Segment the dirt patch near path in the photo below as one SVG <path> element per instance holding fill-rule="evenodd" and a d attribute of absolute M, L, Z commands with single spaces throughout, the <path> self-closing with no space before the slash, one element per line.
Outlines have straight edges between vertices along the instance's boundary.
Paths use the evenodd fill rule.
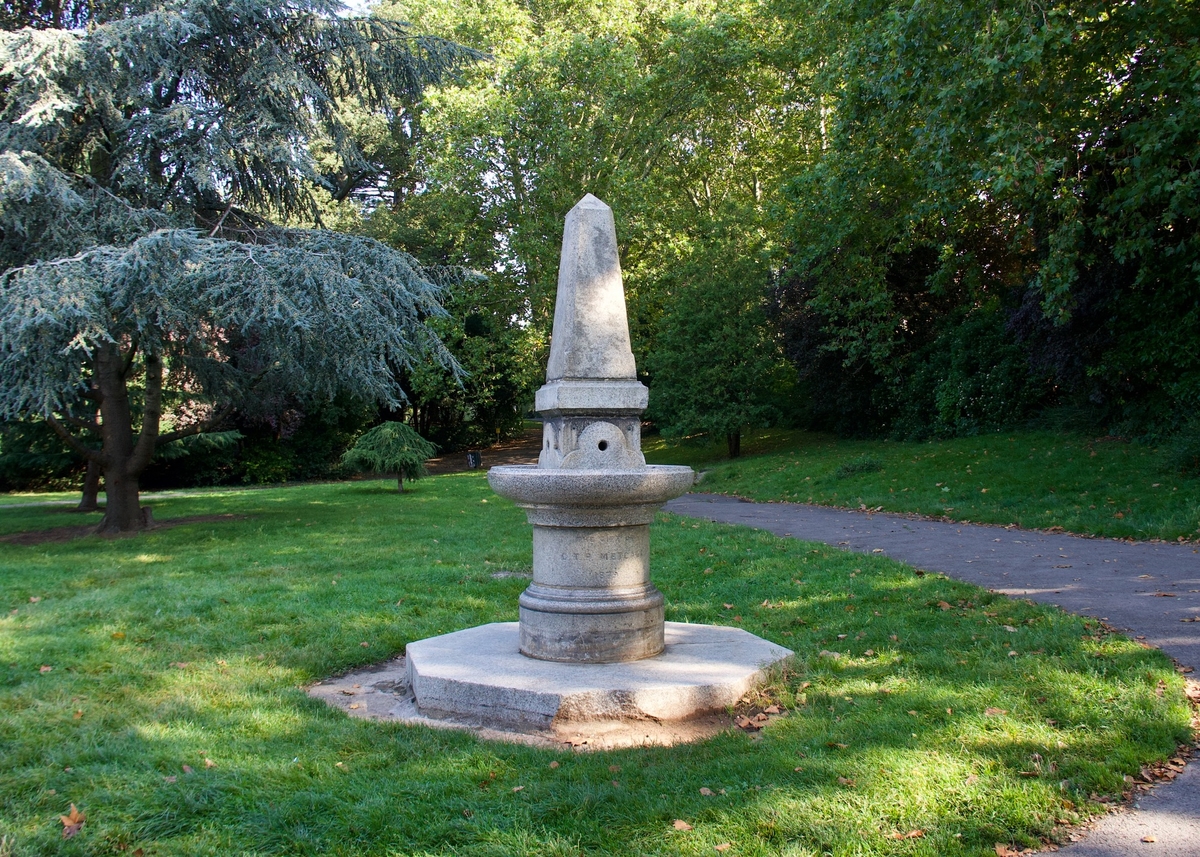
<path fill-rule="evenodd" d="M 63 543 L 90 536 L 96 535 L 96 523 L 91 524 L 59 527 L 42 530 L 22 532 L 0 536 L 0 543 L 30 546 L 53 543 Z M 169 529 L 182 525 L 198 523 L 214 523 L 245 519 L 246 515 L 220 514 L 183 517 L 156 522 L 148 529 L 155 531 Z M 100 537 L 105 538 L 127 538 L 138 535 L 137 532 Z"/>
<path fill-rule="evenodd" d="M 536 464 L 541 448 L 543 433 L 539 426 L 527 430 L 519 437 L 490 446 L 481 451 L 482 463 L 479 469 L 486 471 L 491 466 L 518 464 Z M 425 464 L 430 475 L 436 475 L 468 471 L 467 452 L 464 450 L 431 459 Z"/>

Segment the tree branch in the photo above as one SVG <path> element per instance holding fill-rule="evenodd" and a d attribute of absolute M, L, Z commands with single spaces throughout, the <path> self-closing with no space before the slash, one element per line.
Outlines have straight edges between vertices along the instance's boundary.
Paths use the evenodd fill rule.
<path fill-rule="evenodd" d="M 206 432 L 217 426 L 233 413 L 235 407 L 231 403 L 213 414 L 209 419 L 175 431 L 159 435 L 157 439 L 157 447 L 178 439 Z"/>
<path fill-rule="evenodd" d="M 132 339 L 129 351 L 124 358 L 120 374 L 122 378 L 127 378 L 132 366 L 134 359 L 139 348 L 140 341 L 136 333 Z"/>
<path fill-rule="evenodd" d="M 142 427 L 128 467 L 128 473 L 139 474 L 148 466 L 154 452 L 159 434 L 163 379 L 163 362 L 161 356 L 148 354 L 144 357 L 145 369 L 145 382 Z"/>
<path fill-rule="evenodd" d="M 51 414 L 45 417 L 47 423 L 64 442 L 74 451 L 89 461 L 94 461 L 98 464 L 103 464 L 103 457 L 100 451 L 85 446 L 75 437 Z"/>
<path fill-rule="evenodd" d="M 231 198 L 224 210 L 216 222 L 209 234 L 208 238 L 215 238 L 228 215 L 233 207 L 233 199 Z"/>

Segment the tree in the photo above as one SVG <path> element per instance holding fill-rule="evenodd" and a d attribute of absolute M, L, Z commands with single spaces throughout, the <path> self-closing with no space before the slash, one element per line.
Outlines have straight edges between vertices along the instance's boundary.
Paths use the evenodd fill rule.
<path fill-rule="evenodd" d="M 428 474 L 423 463 L 437 453 L 437 447 L 423 438 L 407 424 L 396 421 L 387 421 L 365 432 L 343 456 L 342 461 L 346 467 L 364 470 L 383 475 L 396 474 L 398 492 L 403 493 L 404 489 L 403 482 L 405 478 L 416 480 Z"/>
<path fill-rule="evenodd" d="M 1020 339 L 1038 372 L 1049 369 L 1059 390 L 1070 387 L 1118 420 L 1153 402 L 1158 419 L 1200 410 L 1200 305 L 1194 297 L 1200 271 L 1200 169 L 1195 156 L 1200 114 L 1195 68 L 1200 55 L 1200 6 L 1168 0 L 972 3 L 896 0 L 874 3 L 775 0 L 780 20 L 804 22 L 791 39 L 796 57 L 815 70 L 812 90 L 822 107 L 826 137 L 820 159 L 795 172 L 789 189 L 795 281 L 809 287 L 793 303 L 821 321 L 825 348 L 838 353 L 848 370 L 875 373 L 895 398 L 926 344 L 977 308 L 1000 302 L 1014 317 L 1009 334 Z M 913 264 L 932 255 L 934 265 Z"/>
<path fill-rule="evenodd" d="M 724 437 L 730 459 L 741 455 L 741 435 L 746 428 L 776 425 L 783 414 L 782 403 L 788 400 L 795 382 L 764 312 L 765 294 L 770 275 L 769 269 L 753 253 L 743 251 L 720 263 L 700 256 L 681 273 L 682 284 L 671 292 L 650 361 L 653 380 L 648 414 L 668 437 L 707 433 L 713 439 Z M 713 242 L 717 246 L 731 246 L 731 240 Z"/>
<path fill-rule="evenodd" d="M 426 322 L 443 314 L 438 298 L 465 272 L 431 268 L 370 238 L 296 227 L 319 221 L 319 194 L 344 195 L 373 174 L 344 119 L 346 105 L 396 116 L 431 83 L 479 55 L 440 39 L 416 36 L 398 22 L 338 17 L 339 3 L 310 0 L 281 5 L 263 0 L 148 0 L 143 3 L 81 6 L 87 30 L 28 29 L 0 33 L 0 321 L 0 418 L 38 414 L 77 452 L 102 467 L 107 501 L 101 532 L 134 531 L 146 523 L 138 498 L 138 480 L 162 444 L 218 427 L 235 407 L 250 407 L 273 389 L 327 398 L 342 390 L 397 406 L 404 398 L 397 373 L 425 362 L 455 365 Z M 78 438 L 85 431 L 99 432 L 103 446 L 89 449 Z"/>
<path fill-rule="evenodd" d="M 757 4 L 703 0 L 606 0 L 601 4 L 384 0 L 379 13 L 401 16 L 448 36 L 495 45 L 496 62 L 476 68 L 464 86 L 438 88 L 427 100 L 421 119 L 428 131 L 414 152 L 425 190 L 402 200 L 401 221 L 411 223 L 415 211 L 444 227 L 437 231 L 458 236 L 450 257 L 495 272 L 489 285 L 506 296 L 509 317 L 517 319 L 529 345 L 549 340 L 562 218 L 586 190 L 613 206 L 620 238 L 632 339 L 639 366 L 658 402 L 655 352 L 662 327 L 684 322 L 668 319 L 679 296 L 695 307 L 698 293 L 730 287 L 741 296 L 750 284 L 721 279 L 713 273 L 751 257 L 753 288 L 761 292 L 782 255 L 778 236 L 781 180 L 813 158 L 819 143 L 816 114 L 806 103 L 801 78 L 777 49 L 788 26 L 760 13 Z M 731 338 L 741 320 L 707 313 L 708 337 Z M 694 288 L 688 283 L 693 274 L 704 280 Z M 757 327 L 750 341 L 766 334 Z"/>

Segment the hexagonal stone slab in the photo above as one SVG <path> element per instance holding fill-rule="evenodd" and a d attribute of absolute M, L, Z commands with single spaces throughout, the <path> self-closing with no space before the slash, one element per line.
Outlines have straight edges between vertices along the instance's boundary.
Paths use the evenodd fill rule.
<path fill-rule="evenodd" d="M 528 731 L 561 731 L 577 724 L 684 721 L 731 706 L 762 680 L 771 666 L 792 655 L 791 651 L 737 628 L 669 622 L 665 624 L 666 651 L 656 657 L 616 664 L 574 664 L 535 660 L 518 651 L 518 622 L 489 624 L 411 643 L 407 647 L 407 675 L 420 714 L 468 722 L 487 728 Z"/>

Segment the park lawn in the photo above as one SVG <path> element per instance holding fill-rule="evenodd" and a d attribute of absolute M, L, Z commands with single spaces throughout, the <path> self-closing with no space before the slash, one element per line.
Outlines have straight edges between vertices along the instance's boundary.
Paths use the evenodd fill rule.
<path fill-rule="evenodd" d="M 725 842 L 736 855 L 995 854 L 995 842 L 1032 847 L 1101 808 L 1098 797 L 1117 797 L 1142 764 L 1166 758 L 1190 735 L 1181 679 L 1164 656 L 1063 611 L 999 596 L 897 563 L 739 528 L 660 515 L 652 531 L 653 567 L 671 620 L 740 625 L 799 653 L 764 695 L 786 711 L 755 736 L 734 730 L 697 745 L 576 753 L 478 741 L 468 734 L 354 720 L 306 696 L 302 688 L 323 677 L 397 655 L 408 641 L 485 622 L 515 619 L 523 578 L 493 574 L 531 568 L 530 532 L 519 509 L 491 494 L 481 473 L 423 479 L 401 496 L 389 480 L 155 498 L 155 519 L 207 518 L 126 538 L 5 545 L 0 560 L 0 848 L 8 855 L 143 853 L 147 855 L 713 854 Z M 21 509 L 19 529 L 49 529 L 80 521 L 78 513 Z M 63 840 L 60 818 L 74 804 L 87 818 L 77 837 Z"/>
<path fill-rule="evenodd" d="M 1144 445 L 1068 433 L 1016 431 L 949 440 L 916 443 L 875 440 L 844 440 L 814 433 L 774 430 L 755 433 L 744 442 L 744 456 L 737 460 L 719 460 L 724 447 L 647 439 L 648 459 L 660 463 L 688 463 L 708 470 L 698 490 L 732 494 L 760 501 L 783 501 L 921 514 L 967 522 L 998 524 L 1119 538 L 1185 540 L 1200 539 L 1200 479 L 1186 479 L 1166 470 L 1160 451 Z"/>

